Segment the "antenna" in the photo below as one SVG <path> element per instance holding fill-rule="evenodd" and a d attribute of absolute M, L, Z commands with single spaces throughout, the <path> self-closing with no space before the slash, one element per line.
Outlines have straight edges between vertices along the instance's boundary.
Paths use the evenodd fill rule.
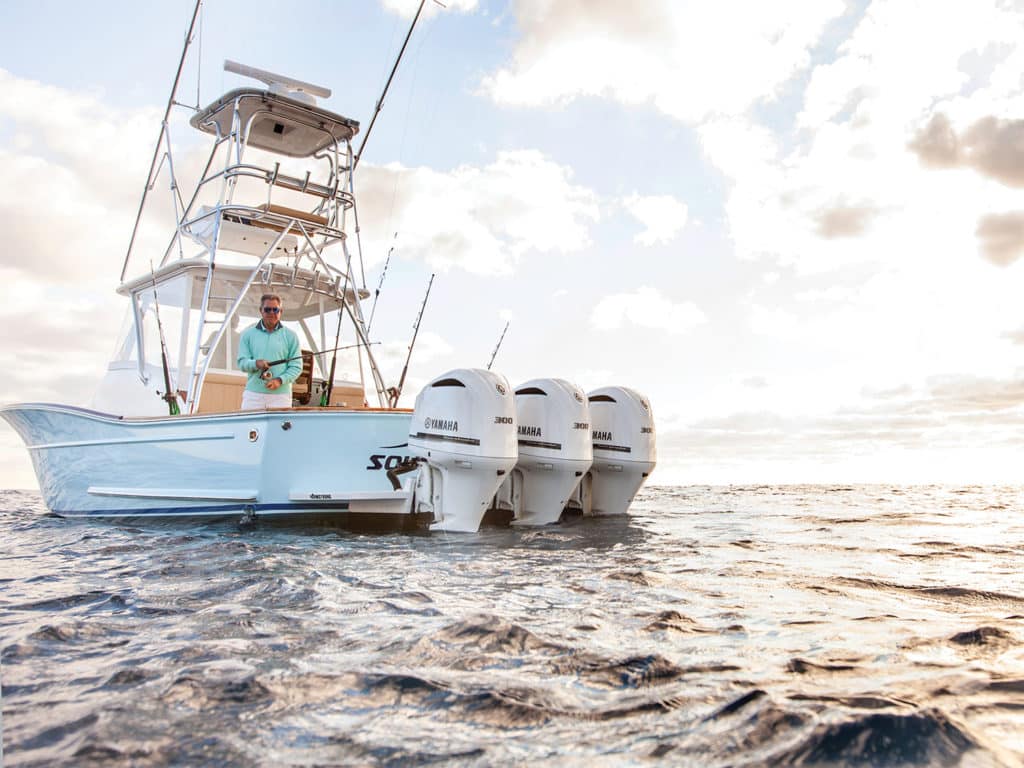
<path fill-rule="evenodd" d="M 402 391 L 413 349 L 417 338 L 418 332 L 425 309 L 435 274 L 431 274 L 426 293 L 421 307 L 414 325 L 414 332 L 413 337 L 408 349 L 407 358 L 397 387 L 389 389 L 389 395 L 390 405 L 391 409 L 396 407 Z"/>
<path fill-rule="evenodd" d="M 487 366 L 487 370 L 490 370 L 496 356 L 499 350 L 506 333 L 510 325 L 510 321 L 507 321 L 491 357 L 490 361 Z"/>
<path fill-rule="evenodd" d="M 241 64 L 231 60 L 224 60 L 224 70 L 260 81 L 266 84 L 271 92 L 288 96 L 312 105 L 317 104 L 314 97 L 329 98 L 332 93 L 331 89 L 253 67 Z"/>

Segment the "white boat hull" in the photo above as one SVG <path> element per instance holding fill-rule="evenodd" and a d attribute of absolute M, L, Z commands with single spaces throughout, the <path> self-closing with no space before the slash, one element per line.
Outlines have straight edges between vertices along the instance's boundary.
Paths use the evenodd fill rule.
<path fill-rule="evenodd" d="M 409 492 L 394 489 L 385 472 L 407 455 L 410 412 L 361 410 L 345 411 L 313 410 L 250 411 L 225 414 L 127 419 L 70 406 L 46 404 L 21 404 L 0 408 L 0 413 L 21 436 L 30 452 L 45 503 L 55 514 L 71 517 L 177 516 L 212 517 L 240 512 L 259 516 L 346 513 L 406 514 L 411 510 Z"/>

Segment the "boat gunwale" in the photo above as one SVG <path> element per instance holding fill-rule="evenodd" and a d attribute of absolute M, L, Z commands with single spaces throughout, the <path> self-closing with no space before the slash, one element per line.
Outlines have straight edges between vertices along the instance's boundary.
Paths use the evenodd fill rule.
<path fill-rule="evenodd" d="M 71 413 L 75 415 L 100 421 L 137 425 L 152 423 L 162 424 L 187 421 L 204 421 L 227 418 L 249 418 L 255 416 L 278 416 L 296 414 L 305 417 L 321 414 L 344 416 L 363 414 L 393 414 L 397 416 L 408 416 L 413 413 L 413 409 L 397 408 L 360 408 L 329 406 L 302 406 L 287 408 L 274 408 L 227 411 L 219 413 L 211 413 L 150 416 L 121 416 L 72 405 L 40 402 L 0 404 L 0 413 L 22 410 L 29 410 Z"/>

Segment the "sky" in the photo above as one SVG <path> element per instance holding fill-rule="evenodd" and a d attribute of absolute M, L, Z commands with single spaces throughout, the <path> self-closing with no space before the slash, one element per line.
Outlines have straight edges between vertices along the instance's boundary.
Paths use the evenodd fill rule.
<path fill-rule="evenodd" d="M 775 3 L 577 0 L 446 0 L 444 8 L 429 1 L 363 155 L 356 181 L 367 286 L 373 291 L 391 251 L 372 326 L 386 378 L 397 380 L 430 273 L 436 273 L 402 404 L 428 380 L 454 367 L 486 367 L 506 321 L 510 327 L 493 365 L 515 385 L 537 377 L 564 377 L 589 390 L 614 383 L 648 395 L 658 429 L 658 465 L 652 483 L 1021 483 L 1024 409 L 1024 1 L 779 0 Z M 1 276 L 8 290 L 0 308 L 6 363 L 0 400 L 88 404 L 119 339 L 126 301 L 113 293 L 192 8 L 191 1 L 69 3 L 52 0 L 7 0 L 0 4 L 0 168 Z M 416 7 L 416 0 L 309 2 L 208 0 L 178 101 L 204 104 L 247 81 L 220 68 L 228 58 L 334 89 L 323 105 L 367 125 Z M 12 430 L 0 423 L 0 488 L 35 488 L 29 456 Z M 170 127 L 186 168 L 203 146 L 179 107 Z"/>

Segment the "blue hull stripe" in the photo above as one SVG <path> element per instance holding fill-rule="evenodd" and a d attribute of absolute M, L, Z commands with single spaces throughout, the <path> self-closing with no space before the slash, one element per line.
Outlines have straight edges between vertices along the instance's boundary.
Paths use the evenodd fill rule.
<path fill-rule="evenodd" d="M 316 502 L 312 504 L 276 503 L 260 504 L 246 504 L 242 503 L 181 507 L 114 509 L 77 511 L 54 510 L 54 514 L 64 517 L 145 517 L 168 516 L 209 516 L 250 510 L 257 513 L 317 514 L 323 512 L 345 512 L 349 510 L 349 502 Z"/>

